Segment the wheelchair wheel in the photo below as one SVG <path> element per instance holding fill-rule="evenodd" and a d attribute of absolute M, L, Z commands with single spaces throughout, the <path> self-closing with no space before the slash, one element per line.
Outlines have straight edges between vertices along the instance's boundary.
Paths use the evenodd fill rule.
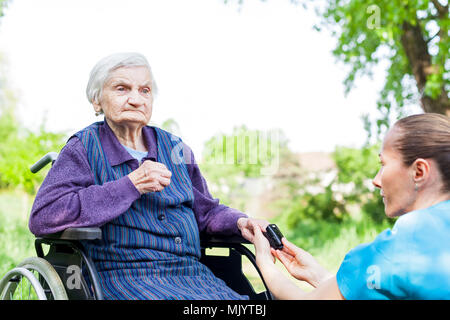
<path fill-rule="evenodd" d="M 15 268 L 8 272 L 3 279 L 0 280 L 0 300 L 67 300 L 68 298 L 63 284 L 59 276 L 50 263 L 41 258 L 36 257 L 32 257 L 26 259 Z"/>

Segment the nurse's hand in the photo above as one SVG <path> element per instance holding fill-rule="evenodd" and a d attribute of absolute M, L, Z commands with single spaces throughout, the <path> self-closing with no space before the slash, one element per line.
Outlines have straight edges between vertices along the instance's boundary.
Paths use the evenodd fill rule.
<path fill-rule="evenodd" d="M 316 261 L 312 255 L 306 251 L 294 245 L 285 238 L 283 238 L 282 241 L 284 246 L 282 250 L 273 250 L 276 256 L 283 264 L 292 276 L 299 280 L 309 282 L 313 287 L 317 287 L 320 283 L 334 275 L 330 273 Z"/>

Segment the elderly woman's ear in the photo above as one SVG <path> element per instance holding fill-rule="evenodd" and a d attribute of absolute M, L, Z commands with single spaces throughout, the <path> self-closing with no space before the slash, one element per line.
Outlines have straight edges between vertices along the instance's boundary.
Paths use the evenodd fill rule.
<path fill-rule="evenodd" d="M 103 113 L 103 111 L 100 105 L 94 101 L 92 103 L 96 116 L 97 116 Z"/>

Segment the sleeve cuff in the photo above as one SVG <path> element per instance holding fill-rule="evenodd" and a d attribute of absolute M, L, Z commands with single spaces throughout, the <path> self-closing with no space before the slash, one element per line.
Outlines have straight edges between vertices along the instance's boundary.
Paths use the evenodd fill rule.
<path fill-rule="evenodd" d="M 242 217 L 247 218 L 248 216 L 241 212 L 235 209 L 227 207 L 223 205 L 219 205 L 218 207 L 213 210 L 217 212 L 212 213 L 216 218 L 211 221 L 207 229 L 208 233 L 212 234 L 231 235 L 241 235 L 241 233 L 237 226 L 237 220 Z"/>
<path fill-rule="evenodd" d="M 113 186 L 112 191 L 116 197 L 120 198 L 120 200 L 127 200 L 131 203 L 135 201 L 141 197 L 141 195 L 137 189 L 131 181 L 128 176 L 125 176 L 117 180 L 113 181 Z"/>

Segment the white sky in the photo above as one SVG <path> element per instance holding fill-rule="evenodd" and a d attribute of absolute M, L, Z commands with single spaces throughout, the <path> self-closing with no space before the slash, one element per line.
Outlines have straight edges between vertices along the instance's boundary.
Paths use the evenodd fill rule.
<path fill-rule="evenodd" d="M 225 5 L 223 0 L 26 0 L 13 0 L 0 22 L 0 50 L 6 57 L 9 67 L 10 84 L 19 94 L 19 115 L 29 128 L 37 128 L 45 114 L 48 129 L 72 133 L 98 120 L 85 96 L 85 89 L 90 70 L 99 59 L 114 52 L 135 51 L 143 53 L 149 60 L 159 88 L 159 97 L 155 100 L 152 122 L 160 123 L 171 117 L 180 124 L 182 139 L 189 144 L 199 159 L 205 141 L 218 132 L 230 133 L 234 126 L 244 124 L 251 129 L 267 130 L 281 127 L 289 140 L 291 149 L 298 152 L 319 151 L 332 151 L 335 145 L 359 146 L 364 142 L 365 134 L 360 116 L 366 112 L 376 113 L 376 98 L 382 83 L 382 70 L 376 73 L 375 80 L 359 79 L 358 86 L 345 98 L 343 84 L 345 70 L 331 54 L 335 40 L 326 32 L 318 33 L 311 28 L 318 19 L 313 12 L 292 4 L 287 0 L 245 0 L 242 8 L 232 1 Z"/>

